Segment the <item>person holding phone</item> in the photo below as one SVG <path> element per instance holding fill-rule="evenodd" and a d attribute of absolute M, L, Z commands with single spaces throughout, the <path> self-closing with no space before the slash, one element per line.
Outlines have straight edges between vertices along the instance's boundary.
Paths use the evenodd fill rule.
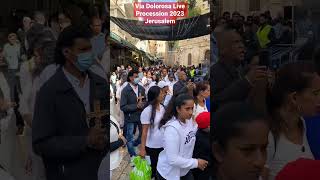
<path fill-rule="evenodd" d="M 217 41 L 219 49 L 219 61 L 211 67 L 211 74 L 212 82 L 211 86 L 213 89 L 213 111 L 217 111 L 222 105 L 230 102 L 239 101 L 246 101 L 253 87 L 255 87 L 257 82 L 266 79 L 268 74 L 265 66 L 251 66 L 247 72 L 247 73 L 240 71 L 240 66 L 244 59 L 245 53 L 245 49 L 241 35 L 231 28 L 226 26 L 223 30 L 215 34 L 217 38 Z"/>

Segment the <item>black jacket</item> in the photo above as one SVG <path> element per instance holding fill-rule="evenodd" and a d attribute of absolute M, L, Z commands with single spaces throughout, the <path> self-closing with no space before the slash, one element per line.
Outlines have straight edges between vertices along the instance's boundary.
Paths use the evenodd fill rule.
<path fill-rule="evenodd" d="M 213 159 L 211 147 L 210 142 L 210 133 L 208 132 L 206 132 L 201 129 L 199 129 L 196 134 L 196 140 L 194 149 L 193 154 L 193 158 L 200 159 L 202 159 L 208 161 L 208 165 L 206 169 L 203 171 L 202 171 L 199 169 L 194 169 L 192 170 L 194 177 L 195 180 L 209 180 L 211 176 L 212 172 Z"/>
<path fill-rule="evenodd" d="M 213 112 L 218 111 L 216 110 L 224 104 L 231 102 L 246 101 L 248 97 L 251 87 L 251 86 L 247 80 L 237 71 L 235 67 L 232 67 L 225 64 L 219 61 L 211 67 L 210 74 L 211 72 L 211 77 L 212 81 L 211 82 L 211 86 L 213 89 L 213 103 L 212 107 Z"/>
<path fill-rule="evenodd" d="M 142 110 L 137 108 L 137 97 L 135 93 L 130 84 L 129 82 L 128 85 L 122 90 L 121 95 L 120 109 L 122 110 L 124 114 L 124 118 L 125 122 L 129 123 L 140 122 L 140 117 Z M 142 96 L 146 97 L 145 92 L 145 90 L 142 86 L 138 85 L 138 94 Z"/>
<path fill-rule="evenodd" d="M 173 95 L 179 94 L 180 93 L 185 90 L 186 86 L 186 82 L 179 81 L 175 83 L 173 87 Z"/>
<path fill-rule="evenodd" d="M 106 153 L 108 148 L 103 151 L 96 151 L 87 147 L 86 139 L 88 135 L 89 127 L 87 123 L 86 111 L 83 103 L 64 74 L 61 68 L 50 78 L 43 86 L 37 95 L 33 122 L 32 127 L 33 134 L 32 135 L 33 148 L 36 154 L 40 155 L 43 159 L 46 170 L 47 180 L 96 180 L 99 166 Z M 94 109 L 93 104 L 94 100 L 100 100 L 102 110 L 109 108 L 108 93 L 109 87 L 104 79 L 92 73 L 89 73 L 90 83 L 90 98 L 91 110 Z M 108 122 L 105 116 L 103 120 Z"/>

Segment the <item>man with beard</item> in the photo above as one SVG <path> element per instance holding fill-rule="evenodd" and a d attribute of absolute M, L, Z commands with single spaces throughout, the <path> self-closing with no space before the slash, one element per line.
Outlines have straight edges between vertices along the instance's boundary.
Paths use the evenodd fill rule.
<path fill-rule="evenodd" d="M 222 105 L 229 102 L 240 101 L 246 101 L 253 86 L 254 87 L 256 82 L 263 79 L 267 77 L 266 67 L 254 66 L 251 67 L 248 72 L 244 74 L 240 69 L 240 65 L 244 58 L 245 52 L 245 48 L 241 37 L 236 31 L 231 28 L 225 27 L 224 30 L 216 34 L 218 44 L 219 54 L 219 61 L 211 67 L 211 74 L 212 82 L 211 87 L 213 87 L 213 111 L 215 112 Z"/>

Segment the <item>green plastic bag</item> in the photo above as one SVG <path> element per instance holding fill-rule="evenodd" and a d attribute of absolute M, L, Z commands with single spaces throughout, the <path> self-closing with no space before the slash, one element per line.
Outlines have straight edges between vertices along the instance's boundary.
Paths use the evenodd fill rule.
<path fill-rule="evenodd" d="M 144 159 L 139 156 L 138 156 L 133 159 L 133 163 L 135 167 L 131 170 L 130 175 L 130 180 L 151 180 L 152 172 L 151 167 L 148 163 L 147 160 Z"/>

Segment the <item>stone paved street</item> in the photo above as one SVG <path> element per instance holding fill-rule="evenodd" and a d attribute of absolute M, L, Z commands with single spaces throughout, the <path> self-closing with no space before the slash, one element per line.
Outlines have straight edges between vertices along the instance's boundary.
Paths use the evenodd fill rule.
<path fill-rule="evenodd" d="M 127 148 L 121 148 L 121 153 L 123 156 L 122 162 L 121 163 L 119 167 L 113 171 L 112 178 L 112 180 L 129 180 L 129 174 L 132 168 L 130 165 L 129 160 L 130 162 L 130 157 L 127 151 Z"/>

